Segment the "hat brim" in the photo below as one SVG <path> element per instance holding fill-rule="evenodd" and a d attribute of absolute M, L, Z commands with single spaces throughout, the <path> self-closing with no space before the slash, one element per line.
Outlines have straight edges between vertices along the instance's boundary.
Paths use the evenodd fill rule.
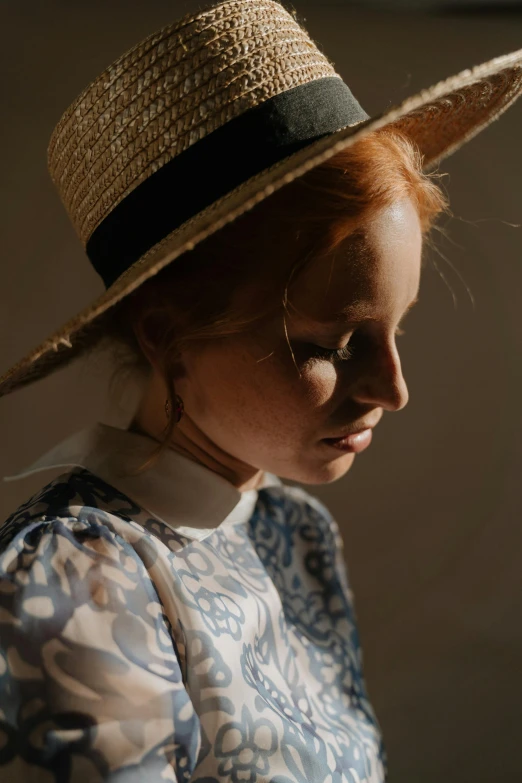
<path fill-rule="evenodd" d="M 441 81 L 382 113 L 355 125 L 344 128 L 314 142 L 247 181 L 182 225 L 149 250 L 125 272 L 99 297 L 59 328 L 0 378 L 0 397 L 44 377 L 84 353 L 103 331 L 103 314 L 171 262 L 281 188 L 378 129 L 388 125 L 403 130 L 418 146 L 423 156 L 425 172 L 433 170 L 437 165 L 498 118 L 522 94 L 522 49 L 493 59 Z"/>

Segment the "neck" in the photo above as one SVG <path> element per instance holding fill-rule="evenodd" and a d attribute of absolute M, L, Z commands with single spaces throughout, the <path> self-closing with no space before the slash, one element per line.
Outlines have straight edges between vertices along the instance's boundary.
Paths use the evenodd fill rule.
<path fill-rule="evenodd" d="M 221 476 L 241 492 L 259 488 L 263 481 L 264 472 L 243 463 L 226 454 L 209 442 L 207 438 L 196 428 L 196 436 L 191 438 L 189 433 L 194 426 L 185 415 L 184 429 L 177 425 L 168 442 L 167 447 L 206 467 Z M 138 411 L 127 429 L 132 432 L 150 437 L 159 442 L 163 442 L 163 436 L 157 424 L 143 411 Z"/>

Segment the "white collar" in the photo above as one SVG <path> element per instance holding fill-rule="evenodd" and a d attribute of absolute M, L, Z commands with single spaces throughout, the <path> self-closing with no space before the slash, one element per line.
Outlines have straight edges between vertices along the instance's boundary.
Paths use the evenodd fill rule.
<path fill-rule="evenodd" d="M 97 423 L 68 437 L 17 474 L 2 477 L 4 481 L 15 480 L 49 468 L 76 466 L 85 468 L 126 495 L 151 514 L 187 537 L 201 539 L 223 524 L 245 522 L 251 515 L 257 500 L 257 489 L 241 492 L 229 482 L 210 469 L 171 449 L 162 452 L 156 463 L 142 474 L 133 477 L 126 474 L 149 456 L 154 440 L 147 436 L 101 423 Z M 282 485 L 282 481 L 273 474 L 265 472 L 261 487 Z"/>

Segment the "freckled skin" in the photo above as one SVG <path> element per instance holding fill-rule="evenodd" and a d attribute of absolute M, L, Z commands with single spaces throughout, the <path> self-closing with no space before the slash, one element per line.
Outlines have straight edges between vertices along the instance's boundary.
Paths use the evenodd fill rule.
<path fill-rule="evenodd" d="M 402 373 L 395 332 L 409 305 L 418 295 L 421 268 L 422 238 L 417 211 L 408 199 L 382 210 L 356 243 L 350 239 L 335 252 L 334 264 L 314 262 L 297 280 L 290 293 L 291 311 L 286 315 L 287 329 L 295 359 L 295 365 L 285 337 L 282 314 L 267 319 L 256 331 L 209 343 L 203 350 L 183 354 L 181 377 L 175 379 L 175 390 L 184 400 L 185 413 L 172 436 L 171 447 L 217 472 L 243 492 L 259 485 L 264 470 L 297 482 L 314 485 L 333 482 L 348 472 L 356 455 L 336 451 L 319 442 L 325 437 L 334 437 L 359 424 L 379 421 L 384 411 L 399 411 L 408 403 L 408 391 Z M 148 348 L 142 343 L 154 369 L 133 422 L 159 440 L 166 421 L 164 410 L 166 388 Z M 310 342 L 331 350 L 350 345 L 353 356 L 345 360 L 314 358 Z M 353 304 L 364 307 L 364 321 L 352 325 L 353 313 L 347 313 L 344 321 L 321 323 Z"/>

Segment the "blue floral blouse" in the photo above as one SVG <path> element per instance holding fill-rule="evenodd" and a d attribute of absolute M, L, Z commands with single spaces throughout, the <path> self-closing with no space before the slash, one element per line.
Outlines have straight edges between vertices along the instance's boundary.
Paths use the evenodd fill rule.
<path fill-rule="evenodd" d="M 10 783 L 98 783 L 163 783 L 167 781 L 207 783 L 382 783 L 385 779 L 385 755 L 378 725 L 365 690 L 357 628 L 337 524 L 323 504 L 304 490 L 275 481 L 256 491 L 247 518 L 231 514 L 204 530 L 178 525 L 145 507 L 84 465 L 94 463 L 76 457 L 72 465 L 16 510 L 0 529 L 0 780 Z M 181 477 L 172 471 L 167 485 L 174 507 Z M 189 460 L 176 454 L 176 465 Z M 198 464 L 201 476 L 212 473 Z M 124 439 L 141 437 L 122 431 Z M 200 496 L 210 486 L 202 482 Z"/>

